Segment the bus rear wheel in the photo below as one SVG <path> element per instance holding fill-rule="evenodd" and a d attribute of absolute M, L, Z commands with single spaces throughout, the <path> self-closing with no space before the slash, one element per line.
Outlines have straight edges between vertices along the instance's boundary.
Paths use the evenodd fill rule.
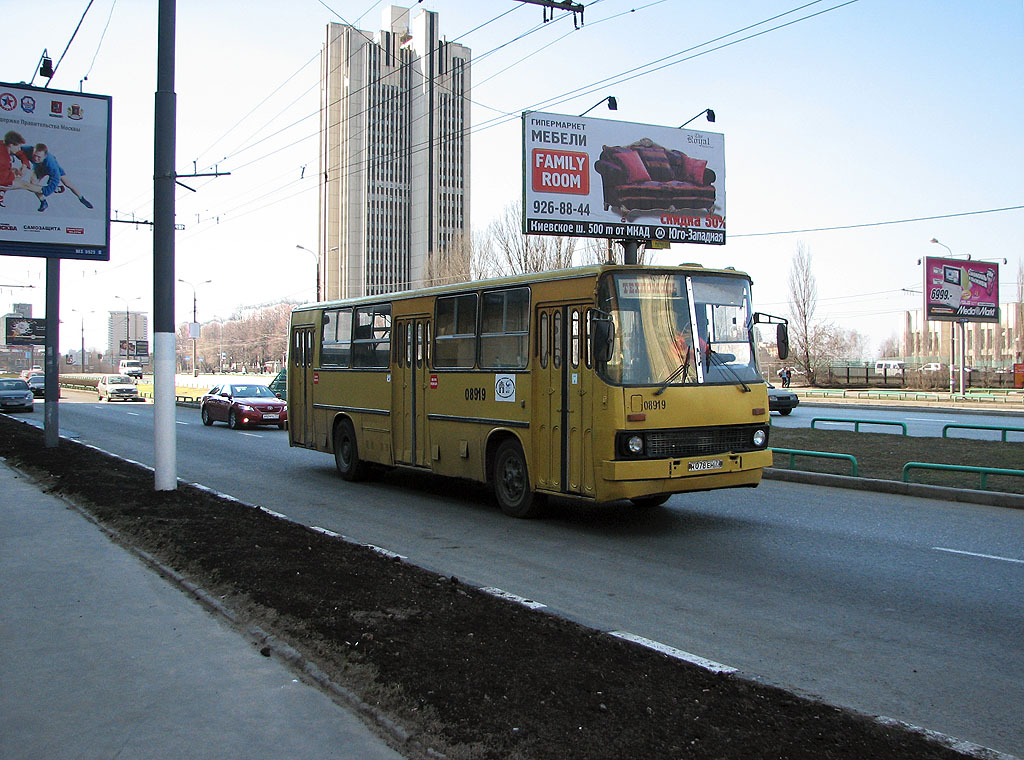
<path fill-rule="evenodd" d="M 534 517 L 544 508 L 544 497 L 533 492 L 530 487 L 527 463 L 521 447 L 517 441 L 509 439 L 500 445 L 495 456 L 492 475 L 492 483 L 495 496 L 502 511 L 509 516 L 520 518 Z"/>
<path fill-rule="evenodd" d="M 365 477 L 367 464 L 359 459 L 356 437 L 352 423 L 347 419 L 342 421 L 336 426 L 334 434 L 334 453 L 337 470 L 343 479 L 353 482 L 361 480 Z"/>

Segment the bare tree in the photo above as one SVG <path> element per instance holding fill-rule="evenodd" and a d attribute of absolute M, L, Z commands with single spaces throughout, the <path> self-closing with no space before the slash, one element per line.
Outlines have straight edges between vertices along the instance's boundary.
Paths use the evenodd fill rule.
<path fill-rule="evenodd" d="M 578 248 L 580 265 L 588 265 L 610 263 L 623 263 L 624 254 L 622 246 L 615 241 L 604 238 L 586 238 Z M 645 264 L 649 250 L 645 245 L 638 250 L 637 257 L 637 264 Z"/>
<path fill-rule="evenodd" d="M 842 358 L 860 357 L 864 350 L 864 337 L 855 331 L 844 329 L 830 322 L 816 319 L 815 314 L 817 307 L 817 282 L 812 270 L 812 256 L 810 250 L 802 243 L 798 243 L 797 251 L 794 255 L 789 275 L 790 303 L 790 336 L 794 361 L 805 374 L 808 382 L 814 385 L 820 376 L 826 372 L 830 362 Z"/>
<path fill-rule="evenodd" d="M 476 278 L 477 274 L 474 270 L 475 247 L 471 238 L 463 234 L 452 239 L 446 250 L 442 251 L 429 251 L 427 259 L 426 286 L 441 285 L 459 282 L 468 282 Z"/>
<path fill-rule="evenodd" d="M 879 356 L 883 358 L 892 357 L 896 357 L 900 355 L 899 346 L 899 341 L 896 335 L 894 334 L 882 341 L 879 351 Z"/>
<path fill-rule="evenodd" d="M 790 293 L 790 338 L 793 349 L 792 356 L 806 376 L 809 383 L 814 384 L 817 366 L 815 345 L 818 341 L 818 337 L 815 333 L 814 315 L 817 307 L 817 288 L 816 279 L 811 269 L 811 252 L 801 241 L 792 260 L 788 281 Z"/>
<path fill-rule="evenodd" d="M 488 228 L 486 246 L 481 252 L 484 268 L 496 275 L 510 275 L 566 268 L 571 266 L 577 238 L 565 237 L 528 235 L 522 232 L 522 209 L 519 203 L 514 202 L 507 205 L 503 214 L 492 222 Z"/>

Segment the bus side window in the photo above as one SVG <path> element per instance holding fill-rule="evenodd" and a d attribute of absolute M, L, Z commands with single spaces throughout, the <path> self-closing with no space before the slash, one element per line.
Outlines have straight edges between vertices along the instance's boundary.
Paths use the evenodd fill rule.
<path fill-rule="evenodd" d="M 583 348 L 585 365 L 588 369 L 593 367 L 592 343 L 593 341 L 593 309 L 588 309 L 586 315 L 584 341 Z"/>
<path fill-rule="evenodd" d="M 542 312 L 540 316 L 540 321 L 538 331 L 538 347 L 540 366 L 545 369 L 548 365 L 549 347 L 550 341 L 548 312 Z"/>
<path fill-rule="evenodd" d="M 406 359 L 405 366 L 412 368 L 414 361 L 414 349 L 413 324 L 411 321 L 406 324 L 406 337 L 405 341 Z"/>
<path fill-rule="evenodd" d="M 570 339 L 571 343 L 570 352 L 570 360 L 573 368 L 578 368 L 580 360 L 580 333 L 581 329 L 580 318 L 580 313 L 578 309 L 573 309 L 571 317 L 571 328 Z"/>
<path fill-rule="evenodd" d="M 350 366 L 352 313 L 350 309 L 343 309 L 337 311 L 325 312 L 321 341 L 321 366 L 346 367 Z"/>
<path fill-rule="evenodd" d="M 423 354 L 424 356 L 423 347 L 423 323 L 421 322 L 416 325 L 416 367 L 423 367 Z"/>
<path fill-rule="evenodd" d="M 557 369 L 561 368 L 562 362 L 562 311 L 554 311 L 552 322 L 552 359 L 554 368 Z"/>

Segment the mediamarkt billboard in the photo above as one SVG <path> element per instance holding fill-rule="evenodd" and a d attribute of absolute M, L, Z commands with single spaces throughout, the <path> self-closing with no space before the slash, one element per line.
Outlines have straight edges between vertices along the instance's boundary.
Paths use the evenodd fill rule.
<path fill-rule="evenodd" d="M 924 262 L 924 299 L 926 320 L 999 322 L 999 305 L 998 264 L 971 260 L 925 257 Z"/>
<path fill-rule="evenodd" d="M 109 261 L 110 175 L 110 126 L 111 102 L 110 97 L 0 83 L 0 254 Z"/>
<path fill-rule="evenodd" d="M 726 243 L 724 134 L 539 112 L 525 112 L 522 117 L 524 149 L 523 196 L 524 201 L 523 232 L 535 234 L 720 245 Z"/>

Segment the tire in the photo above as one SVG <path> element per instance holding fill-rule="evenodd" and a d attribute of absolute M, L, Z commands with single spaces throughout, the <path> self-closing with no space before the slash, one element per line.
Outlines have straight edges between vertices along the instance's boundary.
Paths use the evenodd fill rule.
<path fill-rule="evenodd" d="M 501 510 L 507 515 L 518 518 L 527 518 L 537 516 L 542 510 L 546 499 L 531 491 L 527 464 L 521 447 L 516 439 L 508 439 L 501 444 L 496 452 L 491 479 L 495 497 Z"/>
<path fill-rule="evenodd" d="M 277 426 L 279 430 L 283 430 L 286 428 L 286 424 L 282 422 L 280 423 L 278 423 Z"/>
<path fill-rule="evenodd" d="M 635 506 L 641 508 L 652 508 L 660 506 L 666 503 L 672 494 L 662 494 L 658 495 L 647 496 L 630 499 L 631 503 Z"/>
<path fill-rule="evenodd" d="M 229 410 L 228 420 L 228 424 L 229 428 L 234 429 L 238 429 L 240 426 L 236 414 L 236 412 L 233 408 Z"/>
<path fill-rule="evenodd" d="M 780 415 L 785 416 L 789 415 L 792 411 L 792 409 L 785 409 L 783 410 L 779 410 Z"/>
<path fill-rule="evenodd" d="M 201 410 L 201 415 L 202 421 L 205 426 L 212 426 L 213 422 L 212 418 L 210 416 L 208 408 L 204 406 Z"/>
<path fill-rule="evenodd" d="M 334 452 L 336 467 L 341 477 L 347 481 L 354 482 L 360 481 L 366 477 L 367 464 L 359 459 L 357 439 L 351 422 L 345 418 L 335 427 L 334 438 Z"/>

